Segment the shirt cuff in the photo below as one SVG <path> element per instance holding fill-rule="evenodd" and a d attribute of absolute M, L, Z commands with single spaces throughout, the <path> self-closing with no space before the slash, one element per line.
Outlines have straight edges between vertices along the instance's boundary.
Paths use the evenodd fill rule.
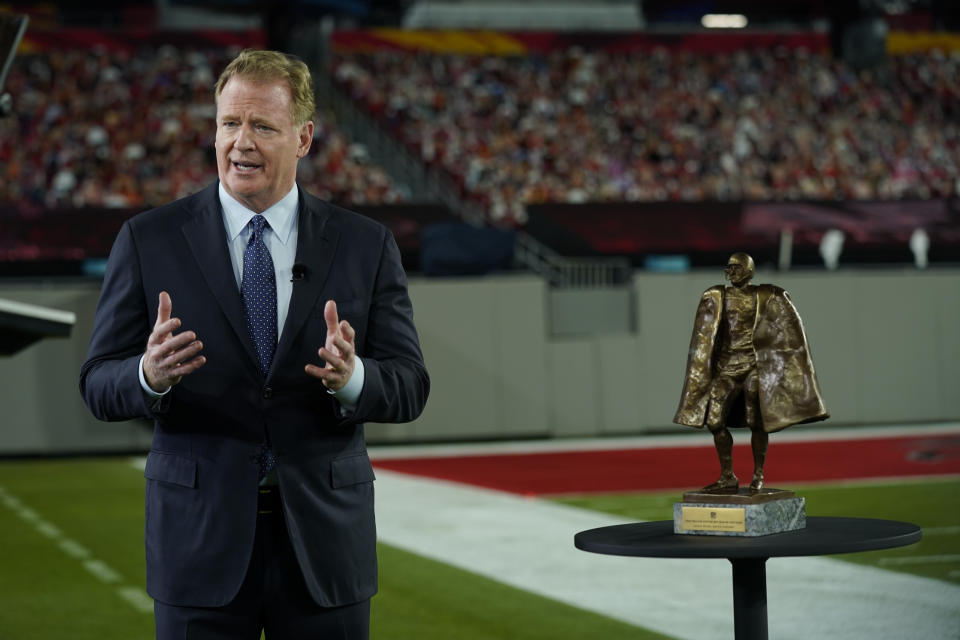
<path fill-rule="evenodd" d="M 360 357 L 354 357 L 355 364 L 353 374 L 341 390 L 335 392 L 327 388 L 327 393 L 333 395 L 344 408 L 351 410 L 355 408 L 363 388 L 365 374 L 363 362 Z"/>
<path fill-rule="evenodd" d="M 143 361 L 145 357 L 145 353 L 141 357 L 138 368 L 139 382 L 145 394 L 150 398 L 155 399 L 163 397 L 170 391 L 170 386 L 162 392 L 157 392 L 150 388 L 145 379 L 143 371 Z"/>

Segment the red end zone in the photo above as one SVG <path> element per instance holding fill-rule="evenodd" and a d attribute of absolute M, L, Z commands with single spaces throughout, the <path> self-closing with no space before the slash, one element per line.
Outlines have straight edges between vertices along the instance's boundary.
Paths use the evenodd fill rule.
<path fill-rule="evenodd" d="M 375 459 L 374 466 L 383 469 L 529 495 L 639 491 L 703 486 L 715 480 L 720 468 L 712 446 L 532 453 L 463 455 L 442 457 Z M 832 440 L 777 443 L 772 437 L 766 464 L 766 486 L 779 486 L 794 483 L 876 478 L 950 475 L 960 474 L 960 435 L 928 436 Z M 735 445 L 734 466 L 742 484 L 748 483 L 752 475 L 752 461 L 749 444 Z"/>

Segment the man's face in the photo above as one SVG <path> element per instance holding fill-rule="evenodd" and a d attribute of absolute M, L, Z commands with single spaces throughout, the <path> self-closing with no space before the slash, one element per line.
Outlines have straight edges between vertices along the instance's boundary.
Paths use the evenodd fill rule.
<path fill-rule="evenodd" d="M 738 260 L 731 259 L 726 268 L 725 271 L 726 278 L 735 286 L 740 286 L 748 282 L 752 276 L 747 266 Z"/>
<path fill-rule="evenodd" d="M 216 153 L 219 179 L 229 194 L 255 212 L 262 212 L 277 202 L 292 188 L 295 181 L 298 159 L 306 155 L 312 141 L 313 123 L 309 122 L 299 127 L 294 124 L 291 112 L 291 97 L 289 86 L 283 81 L 259 83 L 241 76 L 234 76 L 225 85 L 217 102 Z"/>

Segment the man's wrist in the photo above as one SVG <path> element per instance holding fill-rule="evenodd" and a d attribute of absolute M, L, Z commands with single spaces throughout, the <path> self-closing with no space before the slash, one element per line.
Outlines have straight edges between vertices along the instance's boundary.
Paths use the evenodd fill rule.
<path fill-rule="evenodd" d="M 143 362 L 146 354 L 142 354 L 138 367 L 138 372 L 140 384 L 144 392 L 151 398 L 159 398 L 165 396 L 170 390 L 170 386 L 161 392 L 154 391 L 149 385 L 146 380 L 143 367 Z"/>
<path fill-rule="evenodd" d="M 363 388 L 365 376 L 363 361 L 360 357 L 354 357 L 354 370 L 350 378 L 344 386 L 340 390 L 334 391 L 327 388 L 327 392 L 332 395 L 343 405 L 350 408 L 355 407 L 358 401 Z"/>

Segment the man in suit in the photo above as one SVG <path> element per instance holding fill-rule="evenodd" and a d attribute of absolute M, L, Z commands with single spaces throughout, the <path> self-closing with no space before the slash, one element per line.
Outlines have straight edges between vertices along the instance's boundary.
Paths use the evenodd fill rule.
<path fill-rule="evenodd" d="M 91 411 L 103 421 L 151 417 L 156 427 L 145 471 L 147 590 L 155 600 L 157 638 L 258 639 L 263 629 L 270 638 L 368 638 L 370 598 L 377 590 L 372 468 L 365 447 L 363 423 L 412 421 L 423 410 L 429 387 L 397 246 L 389 231 L 375 222 L 316 199 L 295 185 L 296 166 L 312 145 L 314 101 L 309 71 L 302 62 L 273 51 L 244 51 L 224 71 L 217 82 L 216 150 L 219 180 L 199 193 L 131 218 L 120 230 L 108 263 L 87 358 L 80 373 L 80 389 Z"/>

